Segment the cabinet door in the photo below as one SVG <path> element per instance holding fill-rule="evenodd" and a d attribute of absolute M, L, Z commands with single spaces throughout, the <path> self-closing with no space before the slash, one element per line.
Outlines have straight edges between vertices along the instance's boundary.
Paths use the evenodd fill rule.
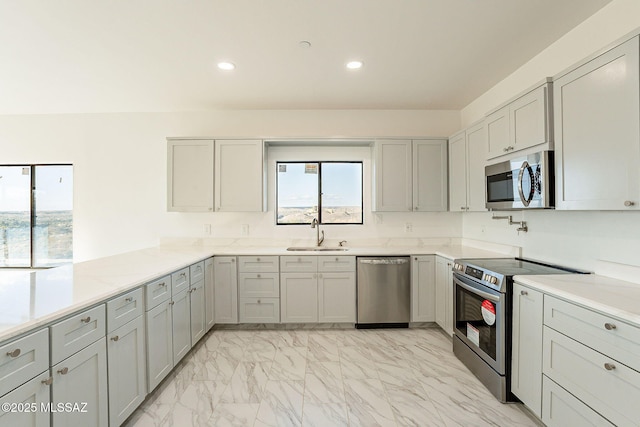
<path fill-rule="evenodd" d="M 467 170 L 467 190 L 468 210 L 473 211 L 486 211 L 485 170 L 487 153 L 486 132 L 484 121 L 467 129 L 466 132 L 466 148 Z"/>
<path fill-rule="evenodd" d="M 351 323 L 355 323 L 356 319 L 356 277 L 355 272 L 334 272 L 328 273 L 324 272 L 318 274 L 318 321 L 326 323 L 339 323 L 344 322 Z"/>
<path fill-rule="evenodd" d="M 543 403 L 542 408 L 543 412 L 541 418 L 545 425 L 549 427 L 565 427 L 569 426 L 594 427 L 615 427 L 611 423 L 557 384 L 545 376 L 543 376 Z"/>
<path fill-rule="evenodd" d="M 140 316 L 109 334 L 107 344 L 109 391 L 109 418 L 110 426 L 115 427 L 120 426 L 135 410 L 144 400 L 146 396 L 146 366 L 144 318 Z"/>
<path fill-rule="evenodd" d="M 413 211 L 448 211 L 447 149 L 447 140 L 414 140 L 413 145 Z"/>
<path fill-rule="evenodd" d="M 202 280 L 192 285 L 189 291 L 190 305 L 190 319 L 191 341 L 191 346 L 193 346 L 203 337 L 206 332 L 206 323 L 205 316 L 206 304 L 204 292 L 205 291 L 204 284 L 204 280 Z"/>
<path fill-rule="evenodd" d="M 238 287 L 236 261 L 236 257 L 214 257 L 214 278 L 215 298 L 215 323 L 224 324 L 234 324 L 238 323 Z"/>
<path fill-rule="evenodd" d="M 467 171 L 468 169 L 466 155 L 466 141 L 465 132 L 461 132 L 451 137 L 449 141 L 449 210 L 453 212 L 459 212 L 468 210 L 467 197 Z"/>
<path fill-rule="evenodd" d="M 264 145 L 262 140 L 215 140 L 215 201 L 216 211 L 248 211 L 259 212 L 265 210 L 264 202 L 265 200 L 263 187 L 264 175 L 263 155 Z"/>
<path fill-rule="evenodd" d="M 318 302 L 317 273 L 282 273 L 280 282 L 281 284 L 281 323 L 313 323 L 318 321 Z"/>
<path fill-rule="evenodd" d="M 639 46 L 637 36 L 579 67 L 554 81 L 554 118 L 556 149 L 556 209 L 611 210 L 639 209 L 640 204 L 640 127 Z"/>
<path fill-rule="evenodd" d="M 512 323 L 513 327 L 512 344 L 512 367 L 511 390 L 536 416 L 542 417 L 542 351 L 543 333 L 543 293 L 515 283 L 513 287 L 513 314 Z"/>
<path fill-rule="evenodd" d="M 214 140 L 168 140 L 167 199 L 167 210 L 183 212 L 204 212 L 213 211 L 214 181 Z"/>
<path fill-rule="evenodd" d="M 189 290 L 185 290 L 177 295 L 173 296 L 171 301 L 172 321 L 173 351 L 173 357 L 174 365 L 178 363 L 187 353 L 191 348 L 190 305 L 190 294 Z"/>
<path fill-rule="evenodd" d="M 205 259 L 205 313 L 206 331 L 208 331 L 215 325 L 215 303 L 214 272 L 214 265 L 213 258 Z"/>
<path fill-rule="evenodd" d="M 408 140 L 376 140 L 375 145 L 375 155 L 374 172 L 375 178 L 374 201 L 374 211 L 413 211 L 412 194 L 412 142 Z"/>
<path fill-rule="evenodd" d="M 547 84 L 535 89 L 509 104 L 511 145 L 514 151 L 519 150 L 548 142 L 549 140 L 547 133 L 548 126 L 547 119 L 547 89 Z"/>
<path fill-rule="evenodd" d="M 435 297 L 435 256 L 415 256 L 412 258 L 411 291 L 411 322 L 435 322 L 435 310 L 436 306 Z"/>
<path fill-rule="evenodd" d="M 168 300 L 161 303 L 146 313 L 146 332 L 147 366 L 148 391 L 152 392 L 173 368 L 173 348 L 172 333 L 171 301 Z"/>
<path fill-rule="evenodd" d="M 46 411 L 40 409 L 50 403 L 50 386 L 46 383 L 50 381 L 49 371 L 48 370 L 19 387 L 6 395 L 2 396 L 2 403 L 13 404 L 35 405 L 37 410 L 29 412 L 5 412 L 0 409 L 0 427 L 46 427 L 50 426 L 50 414 Z"/>
<path fill-rule="evenodd" d="M 436 257 L 436 281 L 435 298 L 436 302 L 435 315 L 436 322 L 445 332 L 451 336 L 453 335 L 453 290 L 452 261 L 446 258 L 440 257 Z"/>
<path fill-rule="evenodd" d="M 79 426 L 87 426 L 106 427 L 108 423 L 108 410 L 107 363 L 105 337 L 104 337 L 52 367 L 53 378 L 52 389 L 52 403 L 55 407 L 71 403 L 82 405 L 86 403 L 85 412 L 81 411 L 82 407 L 77 411 L 57 411 L 52 414 L 52 425 L 56 427 Z"/>
<path fill-rule="evenodd" d="M 494 158 L 505 154 L 513 150 L 514 148 L 511 143 L 510 136 L 510 127 L 509 106 L 505 106 L 487 116 L 485 121 L 486 125 L 486 129 L 488 153 L 487 159 Z"/>
<path fill-rule="evenodd" d="M 0 346 L 0 397 L 47 369 L 50 367 L 49 358 L 49 332 L 48 328 L 44 328 L 27 336 L 11 342 L 7 344 Z"/>

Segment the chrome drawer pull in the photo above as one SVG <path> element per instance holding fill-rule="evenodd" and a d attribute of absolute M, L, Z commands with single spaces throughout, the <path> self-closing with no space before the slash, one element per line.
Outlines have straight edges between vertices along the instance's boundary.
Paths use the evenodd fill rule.
<path fill-rule="evenodd" d="M 186 278 L 186 273 L 184 272 L 180 274 L 181 277 Z"/>
<path fill-rule="evenodd" d="M 68 372 L 68 367 L 66 367 L 64 368 L 57 371 L 57 372 L 62 375 L 66 375 Z"/>
<path fill-rule="evenodd" d="M 112 337 L 111 340 L 113 341 L 117 341 L 119 340 L 119 336 L 115 335 L 117 336 Z"/>
<path fill-rule="evenodd" d="M 164 282 L 161 283 L 157 286 L 164 287 L 166 286 L 166 283 Z"/>
<path fill-rule="evenodd" d="M 261 260 L 258 256 L 257 261 L 257 262 L 261 262 L 259 261 Z"/>
<path fill-rule="evenodd" d="M 131 297 L 129 297 L 125 299 L 125 302 L 132 302 L 133 300 L 133 298 Z"/>
<path fill-rule="evenodd" d="M 54 378 L 50 377 L 46 379 L 41 381 L 42 384 L 47 385 L 51 385 L 53 381 L 53 379 Z"/>
<path fill-rule="evenodd" d="M 610 330 L 615 330 L 617 328 L 615 324 L 609 323 L 605 323 L 604 325 L 605 329 Z"/>
<path fill-rule="evenodd" d="M 615 369 L 616 368 L 614 364 L 610 363 L 605 363 L 604 366 L 606 370 L 611 371 Z"/>
<path fill-rule="evenodd" d="M 8 357 L 9 356 L 13 358 L 15 358 L 17 357 L 21 354 L 21 350 L 19 348 L 12 351 L 6 353 Z"/>
<path fill-rule="evenodd" d="M 82 317 L 81 322 L 85 323 L 89 323 L 91 321 L 91 317 L 89 316 L 85 317 L 87 318 L 83 318 Z"/>
<path fill-rule="evenodd" d="M 257 278 L 261 278 L 261 274 L 257 274 Z"/>
<path fill-rule="evenodd" d="M 528 292 L 524 290 L 521 290 L 520 294 L 524 296 L 528 295 Z"/>
<path fill-rule="evenodd" d="M 259 298 L 257 301 L 258 304 L 261 304 L 261 300 Z"/>

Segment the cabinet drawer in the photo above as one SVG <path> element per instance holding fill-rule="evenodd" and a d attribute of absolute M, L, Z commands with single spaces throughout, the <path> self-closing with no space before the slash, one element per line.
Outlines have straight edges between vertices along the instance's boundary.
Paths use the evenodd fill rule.
<path fill-rule="evenodd" d="M 547 377 L 543 375 L 542 394 L 542 420 L 546 426 L 551 427 L 583 426 L 604 427 L 613 427 L 613 425 L 601 416 Z"/>
<path fill-rule="evenodd" d="M 545 295 L 544 302 L 544 324 L 590 347 L 619 361 L 636 370 L 640 371 L 640 328 L 631 325 L 579 306 Z"/>
<path fill-rule="evenodd" d="M 543 354 L 543 373 L 594 410 L 613 423 L 622 426 L 635 426 L 640 418 L 640 373 L 611 358 L 581 344 L 545 326 L 544 331 Z"/>
<path fill-rule="evenodd" d="M 355 271 L 356 266 L 355 261 L 355 257 L 351 256 L 318 256 L 318 271 L 321 272 L 342 272 Z"/>
<path fill-rule="evenodd" d="M 181 292 L 189 288 L 190 284 L 189 273 L 189 267 L 185 267 L 187 268 L 182 269 L 171 274 L 172 290 L 172 295 L 176 295 Z"/>
<path fill-rule="evenodd" d="M 46 328 L 39 331 L 0 347 L 0 397 L 49 368 L 49 340 L 48 331 Z"/>
<path fill-rule="evenodd" d="M 239 319 L 240 323 L 280 323 L 280 302 L 279 298 L 241 298 L 239 306 Z"/>
<path fill-rule="evenodd" d="M 204 280 L 204 271 L 205 273 L 204 265 L 204 261 L 202 261 L 197 263 L 190 266 L 189 269 L 190 280 L 190 284 L 194 284 L 202 280 Z"/>
<path fill-rule="evenodd" d="M 107 332 L 111 332 L 127 323 L 137 317 L 142 315 L 144 311 L 143 306 L 143 292 L 141 287 L 135 290 L 110 300 L 106 303 L 107 321 Z"/>
<path fill-rule="evenodd" d="M 85 311 L 55 324 L 50 327 L 51 339 L 51 365 L 56 364 L 104 336 L 106 332 L 105 323 L 105 305 L 102 304 L 94 308 Z"/>
<path fill-rule="evenodd" d="M 239 273 L 239 297 L 244 298 L 273 297 L 278 298 L 280 294 L 280 290 L 279 273 Z"/>
<path fill-rule="evenodd" d="M 317 272 L 317 256 L 280 256 L 280 272 Z"/>
<path fill-rule="evenodd" d="M 240 273 L 257 272 L 272 272 L 277 273 L 279 270 L 279 265 L 278 256 L 240 256 L 238 259 L 238 268 Z"/>
<path fill-rule="evenodd" d="M 171 276 L 166 276 L 145 285 L 145 293 L 146 311 L 150 310 L 155 307 L 162 302 L 168 300 L 171 296 Z"/>

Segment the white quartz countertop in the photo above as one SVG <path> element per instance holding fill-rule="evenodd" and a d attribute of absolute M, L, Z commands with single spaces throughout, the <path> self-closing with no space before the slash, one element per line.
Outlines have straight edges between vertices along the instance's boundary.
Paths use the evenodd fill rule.
<path fill-rule="evenodd" d="M 480 257 L 484 258 L 510 256 L 503 253 L 460 245 L 438 245 L 414 247 L 407 246 L 389 247 L 354 247 L 344 251 L 308 252 L 287 251 L 285 247 L 245 246 L 160 246 L 40 271 L 0 271 L 0 342 L 5 341 L 83 309 L 99 303 L 155 279 L 212 256 L 237 255 L 287 255 L 300 256 L 345 255 L 349 256 L 439 255 L 452 259 Z"/>
<path fill-rule="evenodd" d="M 640 285 L 638 284 L 612 278 L 595 274 L 587 275 L 571 274 L 563 275 L 545 275 L 515 276 L 514 281 L 565 300 L 594 310 L 620 320 L 640 326 Z"/>

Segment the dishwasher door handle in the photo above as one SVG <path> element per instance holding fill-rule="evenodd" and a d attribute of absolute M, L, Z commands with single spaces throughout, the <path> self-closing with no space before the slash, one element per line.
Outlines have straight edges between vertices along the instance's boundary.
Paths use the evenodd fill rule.
<path fill-rule="evenodd" d="M 380 265 L 400 265 L 408 263 L 408 259 L 360 259 L 359 262 L 363 264 Z"/>

